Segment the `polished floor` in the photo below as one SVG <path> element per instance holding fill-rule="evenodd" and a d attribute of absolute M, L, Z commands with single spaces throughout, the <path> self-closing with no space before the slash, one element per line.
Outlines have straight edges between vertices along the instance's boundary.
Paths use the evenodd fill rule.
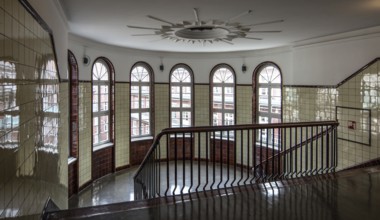
<path fill-rule="evenodd" d="M 169 166 L 164 162 L 160 164 L 161 177 L 166 177 L 169 172 L 170 179 L 163 178 L 160 183 L 161 194 L 174 195 L 178 195 L 197 191 L 210 190 L 214 190 L 226 186 L 233 186 L 242 185 L 244 181 L 250 181 L 251 176 L 249 171 L 236 167 L 210 163 L 200 162 L 191 163 L 187 161 L 186 163 L 179 162 L 176 164 L 170 161 Z M 72 196 L 69 200 L 69 208 L 75 208 L 95 206 L 130 201 L 134 201 L 134 188 L 133 177 L 139 167 L 136 166 L 104 177 L 96 181 L 82 191 L 78 195 Z M 175 164 L 177 168 L 175 171 Z"/>
<path fill-rule="evenodd" d="M 272 219 L 317 219 L 332 220 L 340 219 L 344 220 L 357 219 L 363 220 L 365 219 L 376 220 L 380 219 L 380 166 L 348 172 L 339 173 L 334 176 L 325 176 L 296 180 L 292 180 L 255 185 L 254 187 L 244 187 L 236 188 L 232 191 L 192 194 L 186 197 L 175 196 L 163 199 L 124 203 L 51 213 L 50 219 L 155 219 Z"/>
<path fill-rule="evenodd" d="M 120 202 L 133 201 L 134 197 L 133 176 L 138 168 L 138 166 L 136 166 L 116 173 L 108 175 L 96 181 L 87 187 L 83 190 L 77 195 L 72 196 L 69 200 L 69 208 L 75 208 L 102 205 L 116 203 Z"/>

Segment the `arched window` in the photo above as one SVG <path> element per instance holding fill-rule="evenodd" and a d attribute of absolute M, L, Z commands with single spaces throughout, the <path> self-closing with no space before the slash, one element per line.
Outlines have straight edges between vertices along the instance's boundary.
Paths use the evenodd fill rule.
<path fill-rule="evenodd" d="M 170 76 L 170 111 L 171 127 L 189 127 L 193 125 L 193 74 L 190 68 L 186 65 L 182 64 L 178 64 L 172 68 Z"/>
<path fill-rule="evenodd" d="M 68 54 L 69 79 L 69 106 L 70 104 L 69 113 L 69 119 L 70 123 L 69 128 L 69 157 L 78 157 L 79 139 L 79 98 L 78 94 L 79 84 L 79 80 L 78 76 L 79 74 L 77 61 L 73 53 L 69 49 Z"/>
<path fill-rule="evenodd" d="M 100 145 L 112 141 L 113 119 L 112 113 L 113 105 L 112 84 L 113 68 L 111 63 L 105 58 L 98 58 L 94 63 L 92 69 L 92 104 L 93 120 L 92 124 L 93 140 L 93 146 Z"/>
<path fill-rule="evenodd" d="M 257 123 L 261 124 L 272 123 L 282 123 L 282 78 L 280 68 L 275 64 L 271 62 L 264 62 L 257 67 L 254 72 L 254 90 L 256 95 L 255 100 L 256 100 L 254 113 L 254 117 Z M 279 143 L 280 137 L 278 130 L 274 130 L 275 134 L 270 133 L 260 135 L 263 137 L 272 137 L 274 138 L 269 138 L 268 142 L 276 142 L 271 144 L 276 145 Z M 271 130 L 268 132 L 272 132 Z"/>
<path fill-rule="evenodd" d="M 235 74 L 232 68 L 225 64 L 220 64 L 213 68 L 211 75 L 211 89 L 212 93 L 211 98 L 212 107 L 211 105 L 212 115 L 212 120 L 211 124 L 214 126 L 229 125 L 235 125 Z"/>
<path fill-rule="evenodd" d="M 152 136 L 152 115 L 153 113 L 151 109 L 153 105 L 152 98 L 153 100 L 152 93 L 153 88 L 152 70 L 148 64 L 141 62 L 137 62 L 132 68 L 130 76 L 131 76 L 130 83 L 130 109 L 131 107 L 130 113 L 131 137 L 134 138 L 148 136 Z"/>

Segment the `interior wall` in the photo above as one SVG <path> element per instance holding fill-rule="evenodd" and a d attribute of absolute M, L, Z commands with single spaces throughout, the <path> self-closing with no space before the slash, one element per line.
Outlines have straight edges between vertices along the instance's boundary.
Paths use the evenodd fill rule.
<path fill-rule="evenodd" d="M 332 87 L 315 87 L 295 86 L 283 88 L 283 95 L 284 103 L 283 107 L 284 121 L 287 122 L 338 120 L 340 124 L 338 128 L 338 169 L 342 169 L 363 163 L 369 160 L 380 157 L 379 127 L 378 123 L 380 119 L 379 109 L 380 103 L 379 97 L 380 87 L 380 60 L 361 71 L 341 85 Z M 366 65 L 369 61 L 361 65 Z M 348 127 L 354 123 L 354 126 Z"/>
<path fill-rule="evenodd" d="M 61 86 L 59 80 L 54 53 L 54 48 L 49 33 L 43 27 L 41 19 L 33 17 L 19 1 L 0 1 L 0 123 L 0 218 L 27 216 L 27 219 L 38 218 L 46 202 L 50 198 L 61 208 L 67 208 L 67 135 L 68 125 L 64 120 L 67 116 L 67 84 Z"/>
<path fill-rule="evenodd" d="M 47 24 L 52 31 L 54 39 L 55 45 L 54 45 L 57 58 L 58 67 L 61 80 L 62 79 L 68 79 L 68 71 L 67 66 L 68 64 L 67 59 L 68 37 L 68 27 L 66 19 L 64 13 L 60 7 L 59 3 L 55 2 L 58 0 L 27 0 Z M 7 0 L 10 1 L 15 1 L 13 0 Z"/>
<path fill-rule="evenodd" d="M 225 53 L 173 53 L 163 52 L 143 51 L 104 45 L 81 38 L 77 36 L 69 36 L 69 47 L 74 53 L 79 61 L 80 77 L 81 80 L 90 80 L 91 66 L 92 62 L 99 56 L 104 56 L 110 59 L 114 65 L 116 73 L 116 82 L 125 82 L 129 81 L 129 73 L 133 64 L 138 61 L 144 61 L 148 63 L 152 66 L 156 83 L 168 82 L 170 70 L 175 64 L 184 63 L 190 66 L 194 72 L 195 83 L 208 83 L 210 72 L 215 65 L 222 63 L 226 63 L 232 66 L 237 75 L 237 84 L 251 84 L 253 71 L 259 64 L 265 61 L 271 61 L 277 64 L 281 68 L 283 75 L 283 81 L 285 85 L 335 85 L 349 76 L 355 70 L 359 69 L 363 64 L 377 57 L 380 49 L 380 34 L 366 34 L 358 36 L 354 36 L 315 43 L 263 50 L 243 52 Z M 91 59 L 91 64 L 87 66 L 83 65 L 82 58 L 86 53 Z M 247 67 L 247 71 L 243 73 L 241 68 L 244 63 Z M 164 71 L 159 70 L 160 63 L 164 65 Z"/>

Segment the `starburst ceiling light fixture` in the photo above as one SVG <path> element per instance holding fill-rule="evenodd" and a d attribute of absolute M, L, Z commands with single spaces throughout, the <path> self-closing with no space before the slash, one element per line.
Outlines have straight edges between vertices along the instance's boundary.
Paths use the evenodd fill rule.
<path fill-rule="evenodd" d="M 156 28 L 152 27 L 145 27 L 129 25 L 126 27 L 138 29 L 154 30 L 154 34 L 135 34 L 131 36 L 148 36 L 157 35 L 162 37 L 162 39 L 167 39 L 172 40 L 175 42 L 201 43 L 204 45 L 207 43 L 222 42 L 233 45 L 233 40 L 237 38 L 255 40 L 262 40 L 262 38 L 252 37 L 248 34 L 257 33 L 278 33 L 282 31 L 278 30 L 251 30 L 256 26 L 284 22 L 284 20 L 277 20 L 246 25 L 234 21 L 244 16 L 252 13 L 252 9 L 230 18 L 226 21 L 216 20 L 202 21 L 199 16 L 199 10 L 195 7 L 194 10 L 195 21 L 183 21 L 179 23 L 173 23 L 157 17 L 149 15 L 147 16 L 148 18 L 162 22 L 166 24 Z"/>

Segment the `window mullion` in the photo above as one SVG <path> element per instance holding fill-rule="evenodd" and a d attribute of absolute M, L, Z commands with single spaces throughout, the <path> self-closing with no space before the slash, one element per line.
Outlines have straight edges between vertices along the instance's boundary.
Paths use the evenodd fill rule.
<path fill-rule="evenodd" d="M 182 124 L 183 119 L 183 115 L 182 117 L 183 111 L 183 104 L 182 106 L 183 100 L 183 85 L 179 84 L 180 93 L 179 95 L 179 99 L 180 105 L 178 106 L 180 106 L 179 110 L 180 116 L 180 127 L 183 127 L 183 122 Z"/>
<path fill-rule="evenodd" d="M 222 106 L 221 111 L 222 109 L 222 125 L 225 125 L 225 113 L 226 115 L 225 106 L 225 86 L 224 82 L 221 86 L 222 90 L 222 101 L 221 99 Z"/>

